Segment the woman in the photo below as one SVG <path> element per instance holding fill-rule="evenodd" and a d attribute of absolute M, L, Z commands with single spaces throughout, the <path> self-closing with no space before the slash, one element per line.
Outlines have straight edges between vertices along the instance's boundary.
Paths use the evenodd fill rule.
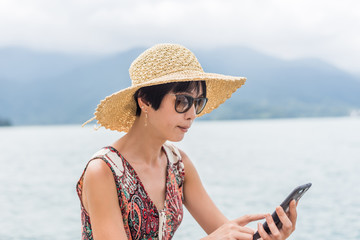
<path fill-rule="evenodd" d="M 129 70 L 132 81 L 132 86 L 105 98 L 98 106 L 94 117 L 100 125 L 108 129 L 127 132 L 128 133 L 111 145 L 100 150 L 89 162 L 77 185 L 77 189 L 82 208 L 83 239 L 171 239 L 181 222 L 183 215 L 183 204 L 208 235 L 202 239 L 252 239 L 254 231 L 246 226 L 249 222 L 266 218 L 272 234 L 267 234 L 260 223 L 257 227 L 262 239 L 285 239 L 294 231 L 296 220 L 296 204 L 293 200 L 288 216 L 279 206 L 276 210 L 283 224 L 281 229 L 277 228 L 269 214 L 261 214 L 249 215 L 230 221 L 217 208 L 206 192 L 194 166 L 186 154 L 165 141 L 180 142 L 196 117 L 210 112 L 230 97 L 233 92 L 244 84 L 246 79 L 241 77 L 234 77 L 204 72 L 193 53 L 180 45 L 172 44 L 159 44 L 145 51 L 133 62 Z"/>

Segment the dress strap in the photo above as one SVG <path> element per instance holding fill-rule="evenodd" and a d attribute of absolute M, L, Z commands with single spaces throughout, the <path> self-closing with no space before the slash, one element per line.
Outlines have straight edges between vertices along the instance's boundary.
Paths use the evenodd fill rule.
<path fill-rule="evenodd" d="M 100 150 L 93 155 L 90 161 L 96 159 L 101 159 L 108 163 L 115 174 L 116 176 L 120 177 L 123 175 L 124 171 L 124 164 L 123 160 L 114 148 L 110 147 L 105 147 Z"/>
<path fill-rule="evenodd" d="M 169 143 L 165 143 L 163 146 L 169 159 L 169 160 L 172 164 L 176 164 L 179 161 L 181 161 L 181 155 L 178 148 L 173 145 Z"/>
<path fill-rule="evenodd" d="M 182 187 L 184 181 L 185 173 L 184 165 L 182 159 L 179 149 L 173 145 L 169 143 L 165 143 L 163 146 L 168 157 L 170 164 L 171 168 L 173 171 L 175 175 L 177 183 L 179 187 Z"/>

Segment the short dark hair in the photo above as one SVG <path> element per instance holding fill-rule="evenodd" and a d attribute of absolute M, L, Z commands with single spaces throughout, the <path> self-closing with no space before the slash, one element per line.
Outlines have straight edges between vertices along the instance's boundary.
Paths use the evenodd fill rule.
<path fill-rule="evenodd" d="M 137 100 L 139 96 L 141 98 L 146 102 L 149 103 L 154 110 L 158 110 L 163 99 L 165 95 L 171 92 L 175 93 L 184 92 L 190 92 L 195 89 L 198 94 L 201 88 L 202 90 L 202 97 L 206 97 L 206 82 L 202 80 L 203 81 L 196 81 L 176 82 L 168 83 L 157 85 L 149 86 L 141 88 L 136 91 L 133 96 L 137 106 L 136 112 L 136 116 L 140 116 L 141 110 Z"/>

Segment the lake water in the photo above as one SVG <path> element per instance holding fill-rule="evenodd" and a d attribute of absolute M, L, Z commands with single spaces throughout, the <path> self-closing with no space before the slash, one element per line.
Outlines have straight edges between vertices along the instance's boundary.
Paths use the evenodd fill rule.
<path fill-rule="evenodd" d="M 335 240 L 340 239 L 360 239 L 360 118 L 324 118 L 322 119 L 292 119 L 270 120 L 228 121 L 215 122 L 199 121 L 195 123 L 182 142 L 175 144 L 188 154 L 194 163 L 208 192 L 215 202 L 228 218 L 232 219 L 250 213 L 259 213 L 272 212 L 295 186 L 309 182 L 314 184 L 302 198 L 298 206 L 298 218 L 296 232 L 289 238 L 298 240 L 317 239 Z M 69 126 L 0 127 L 0 240 L 20 239 L 53 240 L 80 239 L 80 206 L 75 190 L 75 185 L 87 161 L 99 148 L 110 144 L 122 134 L 103 130 L 94 131 L 91 127 Z M 174 240 L 198 239 L 206 235 L 186 211 L 184 221 L 175 235 Z"/>

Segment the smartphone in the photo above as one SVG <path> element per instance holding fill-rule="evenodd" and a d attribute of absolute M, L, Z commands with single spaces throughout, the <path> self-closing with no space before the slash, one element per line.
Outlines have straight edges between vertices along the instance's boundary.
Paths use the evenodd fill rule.
<path fill-rule="evenodd" d="M 280 205 L 284 210 L 286 212 L 290 211 L 289 210 L 289 206 L 290 202 L 294 199 L 295 199 L 297 203 L 299 200 L 311 186 L 312 184 L 310 183 L 306 183 L 308 184 L 301 185 L 295 188 L 286 198 Z M 281 230 L 282 224 L 275 210 L 272 214 L 272 217 L 274 221 L 279 230 L 280 228 Z M 265 231 L 269 234 L 271 234 L 271 232 L 266 221 L 265 222 L 263 225 Z M 253 236 L 253 240 L 256 240 L 260 238 L 260 235 L 257 231 Z"/>

